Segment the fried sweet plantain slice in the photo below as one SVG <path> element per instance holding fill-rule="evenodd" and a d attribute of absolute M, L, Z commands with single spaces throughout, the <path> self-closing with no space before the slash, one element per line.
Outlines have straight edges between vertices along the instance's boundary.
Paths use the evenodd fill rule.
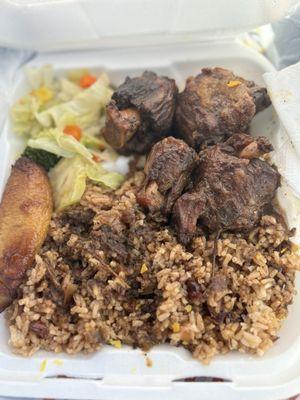
<path fill-rule="evenodd" d="M 40 248 L 46 236 L 51 217 L 53 205 L 52 200 L 52 195 L 48 177 L 45 170 L 32 161 L 25 157 L 21 157 L 16 162 L 7 183 L 0 206 L 0 312 L 4 310 L 12 301 L 17 295 L 18 288 L 22 282 L 28 268 L 32 265 L 36 253 Z"/>

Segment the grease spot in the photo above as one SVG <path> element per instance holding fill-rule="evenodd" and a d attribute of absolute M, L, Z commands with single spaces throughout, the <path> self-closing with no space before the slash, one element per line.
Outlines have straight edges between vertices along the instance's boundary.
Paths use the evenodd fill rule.
<path fill-rule="evenodd" d="M 151 358 L 148 356 L 147 355 L 145 359 L 146 365 L 147 367 L 151 368 L 153 366 L 153 362 Z"/>
<path fill-rule="evenodd" d="M 282 89 L 283 90 L 269 90 L 270 96 L 275 100 L 277 100 L 283 103 L 285 103 L 290 100 L 293 96 L 293 94 L 290 90 L 286 90 Z"/>
<path fill-rule="evenodd" d="M 44 372 L 46 368 L 47 362 L 47 360 L 43 360 L 40 366 L 40 372 Z"/>
<path fill-rule="evenodd" d="M 63 361 L 58 359 L 54 359 L 56 360 L 53 360 L 53 364 L 58 366 L 62 366 L 63 365 Z"/>

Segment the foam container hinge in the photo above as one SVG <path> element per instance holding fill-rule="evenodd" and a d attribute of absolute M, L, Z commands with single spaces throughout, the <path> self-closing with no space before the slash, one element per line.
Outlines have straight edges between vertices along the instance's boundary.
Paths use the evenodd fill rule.
<path fill-rule="evenodd" d="M 99 352 L 89 355 L 78 354 L 73 356 L 40 352 L 30 358 L 23 358 L 12 354 L 8 345 L 8 331 L 3 314 L 0 318 L 0 394 L 5 396 L 51 398 L 118 400 L 159 400 L 200 399 L 219 400 L 220 398 L 234 400 L 246 399 L 267 400 L 282 399 L 300 392 L 300 326 L 298 322 L 300 311 L 300 296 L 296 296 L 295 300 L 279 334 L 280 338 L 262 358 L 244 354 L 234 353 L 216 357 L 208 367 L 193 359 L 186 350 L 165 345 L 155 347 L 146 355 L 139 349 L 134 350 L 125 346 L 120 349 L 105 345 Z M 139 74 L 146 69 L 175 78 L 181 90 L 187 76 L 197 74 L 202 67 L 219 66 L 231 69 L 237 74 L 262 84 L 262 74 L 274 68 L 263 56 L 235 41 L 223 41 L 210 43 L 153 46 L 146 48 L 134 48 L 94 51 L 40 54 L 29 61 L 30 65 L 38 66 L 47 63 L 53 64 L 57 74 L 63 74 L 66 70 L 84 66 L 94 71 L 106 71 L 114 85 L 120 84 L 127 75 L 133 76 Z M 12 164 L 24 145 L 12 132 L 8 115 L 0 139 L 0 190 L 2 191 Z M 267 135 L 275 144 L 280 134 L 280 126 L 273 108 L 271 107 L 255 117 L 251 127 L 252 134 Z M 291 226 L 300 220 L 299 205 L 287 187 L 280 188 L 280 202 L 288 211 L 288 215 Z M 21 67 L 16 73 L 10 97 L 10 104 L 27 90 Z M 226 382 L 208 382 L 202 377 L 217 377 L 227 380 Z M 188 377 L 201 377 L 197 382 L 185 382 L 181 380 Z M 148 367 L 147 356 L 152 360 L 152 366 Z"/>

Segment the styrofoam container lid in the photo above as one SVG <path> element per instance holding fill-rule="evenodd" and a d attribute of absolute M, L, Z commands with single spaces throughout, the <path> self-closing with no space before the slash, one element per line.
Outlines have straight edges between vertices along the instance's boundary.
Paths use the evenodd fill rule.
<path fill-rule="evenodd" d="M 136 45 L 140 44 L 145 45 L 165 42 L 181 42 L 206 38 L 218 38 L 230 35 L 280 19 L 289 12 L 297 0 L 142 0 L 2 0 L 0 18 L 0 45 L 43 51 Z"/>

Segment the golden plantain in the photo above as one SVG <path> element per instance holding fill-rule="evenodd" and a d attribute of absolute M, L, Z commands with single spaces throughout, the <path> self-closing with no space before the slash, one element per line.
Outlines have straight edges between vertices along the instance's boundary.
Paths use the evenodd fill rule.
<path fill-rule="evenodd" d="M 17 291 L 25 276 L 27 269 L 31 266 L 34 261 L 35 255 L 39 250 L 46 236 L 52 213 L 53 206 L 51 189 L 46 171 L 44 169 L 25 157 L 20 157 L 12 168 L 11 174 L 6 185 L 2 200 L 0 206 L 0 312 L 4 310 L 13 300 L 17 295 Z"/>

